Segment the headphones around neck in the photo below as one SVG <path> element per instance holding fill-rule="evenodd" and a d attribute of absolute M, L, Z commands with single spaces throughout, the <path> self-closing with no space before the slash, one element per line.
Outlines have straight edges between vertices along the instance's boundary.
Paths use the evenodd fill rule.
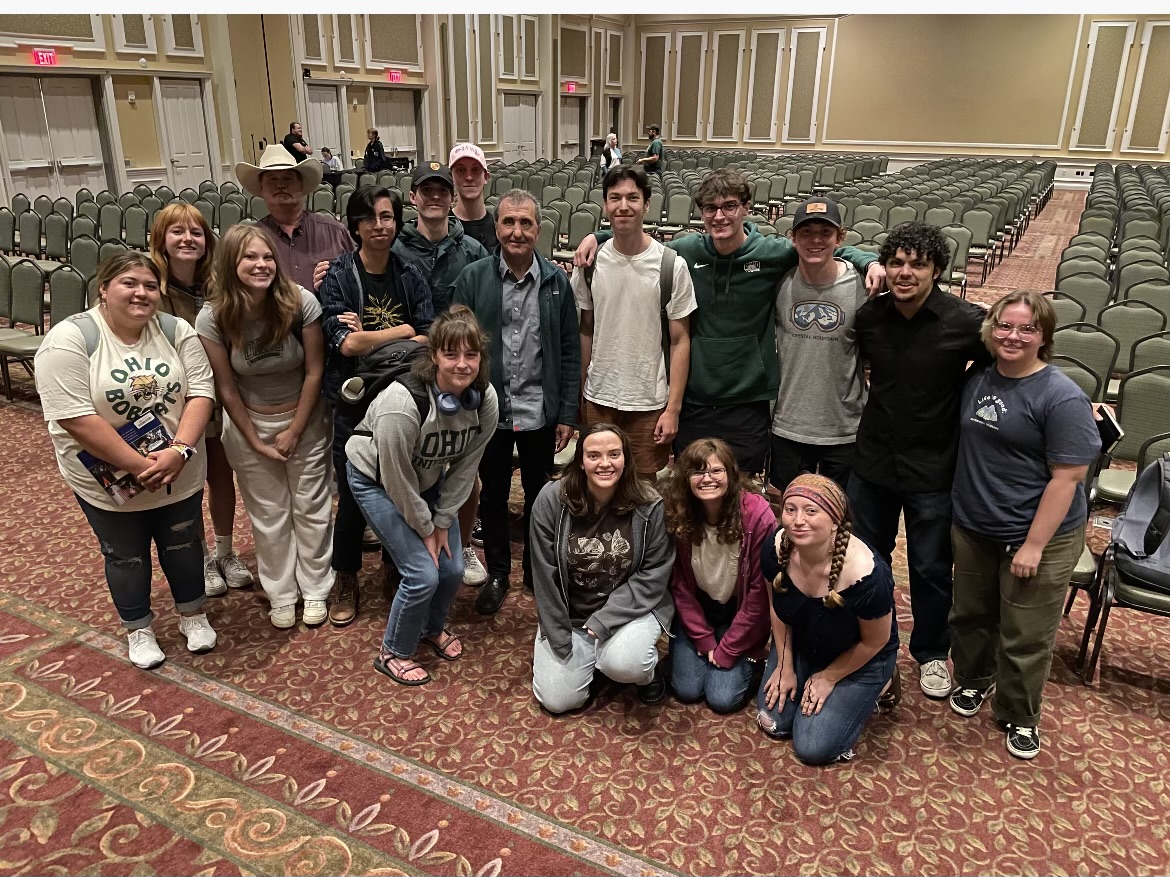
<path fill-rule="evenodd" d="M 434 391 L 437 407 L 440 413 L 446 416 L 453 416 L 459 412 L 460 408 L 471 411 L 478 410 L 482 401 L 482 393 L 472 385 L 460 396 L 441 391 L 436 384 Z"/>

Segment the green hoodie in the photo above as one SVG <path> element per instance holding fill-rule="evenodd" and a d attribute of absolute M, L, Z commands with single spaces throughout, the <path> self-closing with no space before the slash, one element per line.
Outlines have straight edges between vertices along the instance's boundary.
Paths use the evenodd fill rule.
<path fill-rule="evenodd" d="M 798 254 L 788 237 L 762 235 L 751 222 L 745 222 L 746 240 L 730 258 L 716 254 L 709 234 L 694 234 L 676 238 L 667 244 L 683 257 L 689 267 L 698 306 L 691 319 L 690 371 L 683 401 L 699 405 L 718 406 L 775 400 L 779 382 L 774 307 L 779 285 L 784 276 L 798 265 Z M 869 264 L 878 259 L 874 254 L 851 247 L 838 248 L 836 255 L 852 263 L 864 277 Z M 613 236 L 608 233 L 597 234 L 599 244 Z"/>
<path fill-rule="evenodd" d="M 456 278 L 466 266 L 488 256 L 488 251 L 475 239 L 465 235 L 461 224 L 456 217 L 448 217 L 448 235 L 437 243 L 431 243 L 418 229 L 416 220 L 412 220 L 404 225 L 393 245 L 393 252 L 405 262 L 415 265 L 429 284 L 436 316 L 446 310 L 451 303 Z"/>

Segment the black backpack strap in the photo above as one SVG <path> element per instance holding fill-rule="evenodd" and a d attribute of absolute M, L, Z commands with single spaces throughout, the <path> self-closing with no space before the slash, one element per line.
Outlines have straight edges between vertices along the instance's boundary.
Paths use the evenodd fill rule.
<path fill-rule="evenodd" d="M 660 274 L 659 283 L 661 299 L 661 337 L 664 361 L 668 381 L 670 368 L 670 343 L 669 320 L 667 309 L 673 293 L 675 261 L 678 255 L 672 248 L 665 246 L 660 265 Z"/>
<path fill-rule="evenodd" d="M 1170 528 L 1170 454 L 1164 454 L 1156 462 L 1160 472 L 1158 505 L 1144 536 L 1144 550 L 1147 556 L 1153 555 L 1165 539 Z"/>

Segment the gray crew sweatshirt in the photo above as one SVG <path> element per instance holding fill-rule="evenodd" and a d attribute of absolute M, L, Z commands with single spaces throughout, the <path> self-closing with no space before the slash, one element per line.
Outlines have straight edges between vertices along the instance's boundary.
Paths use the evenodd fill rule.
<path fill-rule="evenodd" d="M 436 528 L 449 528 L 472 489 L 482 454 L 497 426 L 498 404 L 494 388 L 488 385 L 479 411 L 460 409 L 453 415 L 444 415 L 438 410 L 433 387 L 428 388 L 431 398 L 430 410 L 425 421 L 421 420 L 418 408 L 408 389 L 396 381 L 375 398 L 357 429 L 373 433 L 373 437 L 354 434 L 345 444 L 346 455 L 354 467 L 373 480 L 381 482 L 388 496 L 409 525 L 424 539 Z M 433 515 L 422 494 L 435 486 L 445 473 L 445 478 Z"/>

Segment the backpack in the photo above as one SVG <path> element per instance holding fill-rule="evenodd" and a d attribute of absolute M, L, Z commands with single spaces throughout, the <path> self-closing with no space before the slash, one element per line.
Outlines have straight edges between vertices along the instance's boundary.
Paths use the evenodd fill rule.
<path fill-rule="evenodd" d="M 1170 452 L 1151 462 L 1138 476 L 1113 527 L 1111 538 L 1116 569 L 1122 579 L 1144 587 L 1170 593 L 1170 539 L 1166 538 L 1170 530 Z"/>
<path fill-rule="evenodd" d="M 353 425 L 360 423 L 374 399 L 394 382 L 402 383 L 409 391 L 419 411 L 421 420 L 425 422 L 430 410 L 430 393 L 411 372 L 414 363 L 427 355 L 428 346 L 410 339 L 402 339 L 381 345 L 361 358 L 354 376 L 344 383 L 338 396 L 337 414 Z M 369 430 L 355 430 L 354 434 L 371 437 Z"/>
<path fill-rule="evenodd" d="M 669 381 L 670 355 L 669 319 L 667 313 L 667 308 L 672 297 L 674 280 L 673 275 L 677 253 L 669 247 L 664 246 L 660 267 L 659 285 L 660 297 L 661 337 L 663 357 Z M 596 254 L 594 262 L 583 269 L 584 280 L 592 296 L 592 281 L 596 265 Z"/>
<path fill-rule="evenodd" d="M 87 356 L 91 358 L 96 350 L 100 339 L 100 331 L 92 314 L 88 311 L 83 311 L 66 318 L 78 328 L 84 339 Z M 165 338 L 171 346 L 175 348 L 178 319 L 174 315 L 159 311 L 156 315 Z"/>

